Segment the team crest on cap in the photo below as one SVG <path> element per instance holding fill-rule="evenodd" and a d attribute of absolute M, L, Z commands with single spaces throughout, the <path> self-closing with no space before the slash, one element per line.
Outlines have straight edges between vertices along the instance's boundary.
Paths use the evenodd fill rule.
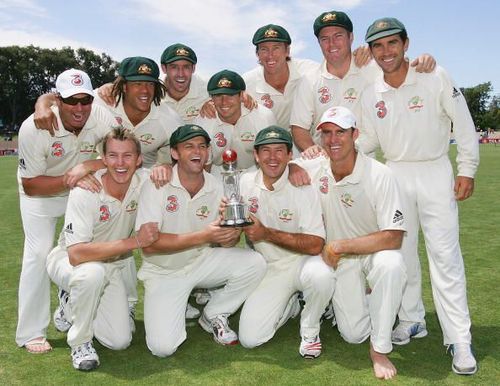
<path fill-rule="evenodd" d="M 187 50 L 183 47 L 176 49 L 176 56 L 189 56 L 189 51 Z"/>
<path fill-rule="evenodd" d="M 266 38 L 277 38 L 278 36 L 278 32 L 271 28 L 270 28 L 265 31 L 264 36 Z"/>
<path fill-rule="evenodd" d="M 51 155 L 55 157 L 62 157 L 65 153 L 62 142 L 58 141 L 57 141 L 53 143 L 51 147 L 52 148 Z"/>
<path fill-rule="evenodd" d="M 375 27 L 377 29 L 382 29 L 387 28 L 389 24 L 387 24 L 389 23 L 385 21 L 381 21 L 377 23 Z"/>
<path fill-rule="evenodd" d="M 196 210 L 195 214 L 202 220 L 206 218 L 207 218 L 210 213 L 210 211 L 206 205 L 204 205 L 202 206 Z"/>
<path fill-rule="evenodd" d="M 105 222 L 109 220 L 111 215 L 109 209 L 107 205 L 102 205 L 99 210 L 100 214 L 99 221 L 101 222 Z"/>
<path fill-rule="evenodd" d="M 152 71 L 151 67 L 150 67 L 146 64 L 141 64 L 137 70 L 137 73 L 140 74 L 151 75 Z"/>
<path fill-rule="evenodd" d="M 171 195 L 167 197 L 167 201 L 166 210 L 169 212 L 175 212 L 177 211 L 179 206 L 178 199 L 175 195 Z"/>
<path fill-rule="evenodd" d="M 266 138 L 268 139 L 277 138 L 281 135 L 275 131 L 271 131 L 267 133 L 265 137 Z"/>
<path fill-rule="evenodd" d="M 217 86 L 220 88 L 230 88 L 232 86 L 232 82 L 226 78 L 223 78 L 219 80 Z"/>
<path fill-rule="evenodd" d="M 77 86 L 82 86 L 84 82 L 82 76 L 79 74 L 73 74 L 72 76 L 71 83 L 72 85 Z"/>
<path fill-rule="evenodd" d="M 324 23 L 336 20 L 336 14 L 328 13 L 327 14 L 323 16 L 322 21 Z"/>

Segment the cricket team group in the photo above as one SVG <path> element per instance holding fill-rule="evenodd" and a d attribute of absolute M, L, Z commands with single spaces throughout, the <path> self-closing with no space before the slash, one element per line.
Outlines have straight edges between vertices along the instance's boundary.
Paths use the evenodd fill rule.
<path fill-rule="evenodd" d="M 259 66 L 241 76 L 232 70 L 220 70 L 206 82 L 196 75 L 197 54 L 185 44 L 172 44 L 161 55 L 162 81 L 156 61 L 140 56 L 123 59 L 114 82 L 94 89 L 87 74 L 72 68 L 58 75 L 53 93 L 42 95 L 20 129 L 18 177 L 21 215 L 25 237 L 20 284 L 16 343 L 32 354 L 51 351 L 46 332 L 50 321 L 50 281 L 57 285 L 59 303 L 53 315 L 55 327 L 66 334 L 74 369 L 93 370 L 101 364 L 92 340 L 117 351 L 129 347 L 135 328 L 138 278 L 144 286 L 144 321 L 147 346 L 153 355 L 167 358 L 186 340 L 186 319 L 193 319 L 220 344 L 253 348 L 269 341 L 283 324 L 300 314 L 300 356 L 314 360 L 323 352 L 319 329 L 336 327 L 344 340 L 355 345 L 368 340 L 374 375 L 381 380 L 395 378 L 397 371 L 389 356 L 394 347 L 427 336 L 417 244 L 420 227 L 425 239 L 434 302 L 443 335 L 443 342 L 452 356 L 452 370 L 458 374 L 474 374 L 478 368 L 472 349 L 464 264 L 460 248 L 457 202 L 471 197 L 480 156 L 474 126 L 463 95 L 445 70 L 427 54 L 410 61 L 405 55 L 410 43 L 405 26 L 395 18 L 379 18 L 368 27 L 365 38 L 368 46 L 352 51 L 353 25 L 347 13 L 327 10 L 316 18 L 312 27 L 324 57 L 322 64 L 290 57 L 291 37 L 283 27 L 271 24 L 260 27 L 253 36 Z M 242 227 L 226 227 L 219 225 L 227 203 L 223 187 L 224 153 L 236 151 L 240 193 L 252 224 Z M 451 129 L 458 145 L 456 177 L 448 155 Z M 64 225 L 54 248 L 57 219 L 64 215 Z M 133 250 L 140 250 L 142 265 L 136 273 Z M 239 320 L 229 325 L 228 317 L 241 309 Z M 375 150 L 380 149 L 386 164 L 374 160 Z M 188 304 L 194 296 L 201 310 Z"/>

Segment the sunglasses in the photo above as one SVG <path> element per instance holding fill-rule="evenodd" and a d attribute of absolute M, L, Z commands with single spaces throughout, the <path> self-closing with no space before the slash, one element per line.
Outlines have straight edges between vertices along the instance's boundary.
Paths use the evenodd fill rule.
<path fill-rule="evenodd" d="M 84 106 L 87 105 L 91 104 L 93 101 L 94 97 L 90 95 L 88 95 L 82 98 L 77 98 L 73 96 L 65 98 L 61 97 L 60 98 L 63 103 L 66 104 L 74 106 L 78 104 L 79 103 Z"/>

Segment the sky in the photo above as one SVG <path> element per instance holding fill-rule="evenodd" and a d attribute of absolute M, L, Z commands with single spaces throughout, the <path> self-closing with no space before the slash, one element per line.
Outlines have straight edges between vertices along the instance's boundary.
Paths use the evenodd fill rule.
<path fill-rule="evenodd" d="M 105 52 L 118 62 L 129 56 L 144 56 L 154 59 L 158 64 L 163 50 L 169 45 L 180 42 L 194 49 L 198 57 L 197 73 L 207 79 L 214 73 L 225 68 L 242 73 L 256 67 L 255 49 L 251 42 L 253 34 L 259 27 L 271 23 L 286 27 L 292 38 L 291 56 L 322 61 L 322 55 L 312 29 L 314 19 L 324 11 L 341 10 L 349 15 L 354 25 L 354 47 L 364 44 L 364 37 L 367 27 L 376 19 L 389 16 L 398 18 L 405 24 L 410 40 L 408 55 L 412 58 L 422 53 L 431 53 L 440 65 L 447 69 L 459 87 L 471 87 L 491 80 L 495 94 L 500 96 L 500 47 L 498 42 L 500 35 L 500 2 L 495 0 L 328 0 L 129 0 L 42 1 L 26 0 L 0 0 L 0 46 L 19 45 L 33 45 L 46 48 L 83 47 L 100 53 Z"/>

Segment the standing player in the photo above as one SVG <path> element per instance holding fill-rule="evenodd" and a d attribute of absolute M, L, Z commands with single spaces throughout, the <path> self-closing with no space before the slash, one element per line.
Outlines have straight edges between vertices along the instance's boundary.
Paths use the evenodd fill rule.
<path fill-rule="evenodd" d="M 234 228 L 223 228 L 219 226 L 218 208 L 223 194 L 222 186 L 216 178 L 203 170 L 209 155 L 210 138 L 207 132 L 197 125 L 185 125 L 178 128 L 171 136 L 172 156 L 176 162 L 171 182 L 157 190 L 151 183 L 146 183 L 141 193 L 136 228 L 147 222 L 157 222 L 160 230 L 159 240 L 143 250 L 143 263 L 138 276 L 144 283 L 145 290 L 144 307 L 144 317 L 147 345 L 153 354 L 162 357 L 172 355 L 186 338 L 184 313 L 189 295 L 194 287 L 209 288 L 224 285 L 223 289 L 215 292 L 205 307 L 199 322 L 203 329 L 212 334 L 217 343 L 226 345 L 237 344 L 238 336 L 229 327 L 227 317 L 237 310 L 263 277 L 266 263 L 258 253 L 240 248 L 230 248 L 238 241 L 241 231 Z"/>
<path fill-rule="evenodd" d="M 391 332 L 400 304 L 406 280 L 406 271 L 400 249 L 405 229 L 398 187 L 391 171 L 384 165 L 356 151 L 354 143 L 358 135 L 355 118 L 351 111 L 343 106 L 329 108 L 323 115 L 318 126 L 322 143 L 328 158 L 322 157 L 301 164 L 310 173 L 313 184 L 319 191 L 327 235 L 327 244 L 324 255 L 325 262 L 336 269 L 336 283 L 333 298 L 333 306 L 339 331 L 344 339 L 351 343 L 360 343 L 370 337 L 370 356 L 376 378 L 391 379 L 398 372 L 387 356 L 392 351 Z"/>
<path fill-rule="evenodd" d="M 163 102 L 167 104 L 177 112 L 185 123 L 190 123 L 198 116 L 203 104 L 209 100 L 209 96 L 206 87 L 206 81 L 194 74 L 197 62 L 197 57 L 194 51 L 189 47 L 181 43 L 177 43 L 166 48 L 161 56 L 161 66 L 162 70 L 165 74 L 166 93 L 164 97 Z"/>
<path fill-rule="evenodd" d="M 216 111 L 216 119 L 201 118 L 195 119 L 196 124 L 204 128 L 210 135 L 213 142 L 212 146 L 211 173 L 218 175 L 222 169 L 222 155 L 226 149 L 234 149 L 238 155 L 238 169 L 246 169 L 255 165 L 253 154 L 253 146 L 257 133 L 264 128 L 277 123 L 273 114 L 268 108 L 261 108 L 250 110 L 242 105 L 242 94 L 246 87 L 243 78 L 235 72 L 228 70 L 222 70 L 211 77 L 206 88 L 214 103 Z"/>
<path fill-rule="evenodd" d="M 92 157 L 97 144 L 117 123 L 109 112 L 99 106 L 92 106 L 93 94 L 91 82 L 87 74 L 79 70 L 71 69 L 60 74 L 56 81 L 55 105 L 51 110 L 58 122 L 59 128 L 54 138 L 45 130 L 39 130 L 35 127 L 33 115 L 24 121 L 19 132 L 19 162 L 18 175 L 21 215 L 25 237 L 22 266 L 19 287 L 19 302 L 16 341 L 18 345 L 26 347 L 28 352 L 41 353 L 49 351 L 52 347 L 46 340 L 46 331 L 50 317 L 50 284 L 45 267 L 46 257 L 53 245 L 57 219 L 65 213 L 68 190 L 78 184 L 94 191 L 100 188 L 94 177 L 87 173 L 93 172 L 87 166 L 77 165 Z"/>
<path fill-rule="evenodd" d="M 421 296 L 421 277 L 417 246 L 419 224 L 425 237 L 434 302 L 444 337 L 444 344 L 448 346 L 453 356 L 452 370 L 458 374 L 474 374 L 477 370 L 477 364 L 471 349 L 470 317 L 467 302 L 465 271 L 459 243 L 459 230 L 457 201 L 465 200 L 473 194 L 474 177 L 479 161 L 478 143 L 473 122 L 462 94 L 444 69 L 439 67 L 432 74 L 418 74 L 403 58 L 409 44 L 406 29 L 401 22 L 392 17 L 376 20 L 368 29 L 365 37 L 375 59 L 384 72 L 362 97 L 362 132 L 359 145 L 364 151 L 371 151 L 380 146 L 388 165 L 393 171 L 402 190 L 408 227 L 408 234 L 403 243 L 403 252 L 408 270 L 409 280 L 405 292 L 399 317 L 400 322 L 393 333 L 393 343 L 406 345 L 412 337 L 424 337 L 427 333 L 424 317 L 425 313 Z M 454 180 L 452 167 L 448 157 L 450 130 L 452 126 L 458 146 L 458 176 Z"/>
<path fill-rule="evenodd" d="M 308 358 L 316 358 L 321 354 L 320 329 L 320 319 L 332 296 L 335 283 L 333 269 L 325 264 L 319 255 L 323 247 L 325 235 L 320 203 L 316 193 L 311 186 L 295 187 L 288 181 L 288 164 L 292 155 L 292 137 L 288 131 L 275 125 L 258 132 L 254 145 L 254 154 L 260 170 L 244 174 L 240 183 L 242 197 L 248 205 L 254 224 L 244 228 L 246 238 L 252 242 L 254 249 L 261 253 L 267 262 L 267 273 L 263 280 L 246 301 L 241 312 L 239 330 L 240 341 L 243 346 L 251 348 L 263 344 L 273 337 L 277 329 L 299 310 L 297 301 L 298 291 L 302 291 L 305 304 L 301 317 L 300 329 L 301 341 L 299 351 L 302 356 Z"/>
<path fill-rule="evenodd" d="M 135 236 L 131 236 L 134 227 L 140 190 L 145 176 L 135 173 L 142 161 L 140 153 L 140 143 L 130 131 L 122 128 L 115 129 L 106 136 L 103 143 L 103 159 L 106 169 L 99 170 L 95 175 L 104 188 L 99 192 L 92 192 L 77 188 L 70 192 L 64 226 L 57 246 L 50 253 L 47 259 L 47 271 L 52 280 L 61 288 L 68 292 L 71 300 L 66 306 L 65 315 L 72 322 L 66 339 L 71 349 L 72 364 L 75 369 L 87 371 L 95 369 L 99 364 L 99 359 L 92 342 L 94 336 L 107 348 L 118 350 L 127 348 L 132 339 L 126 285 L 120 272 L 123 261 L 133 249 L 150 246 L 158 237 L 158 228 L 156 223 L 143 224 Z"/>
<path fill-rule="evenodd" d="M 331 11 L 323 13 L 315 19 L 313 29 L 318 41 L 324 57 L 324 61 L 319 70 L 306 74 L 296 89 L 290 121 L 294 141 L 300 152 L 315 144 L 320 144 L 319 132 L 315 129 L 324 111 L 335 105 L 344 106 L 352 110 L 356 116 L 360 116 L 359 98 L 363 90 L 371 83 L 380 72 L 379 68 L 373 63 L 361 68 L 356 65 L 351 50 L 353 39 L 353 25 L 347 14 L 337 11 Z M 431 71 L 435 63 L 432 57 L 423 55 L 410 64 L 426 71 Z"/>

